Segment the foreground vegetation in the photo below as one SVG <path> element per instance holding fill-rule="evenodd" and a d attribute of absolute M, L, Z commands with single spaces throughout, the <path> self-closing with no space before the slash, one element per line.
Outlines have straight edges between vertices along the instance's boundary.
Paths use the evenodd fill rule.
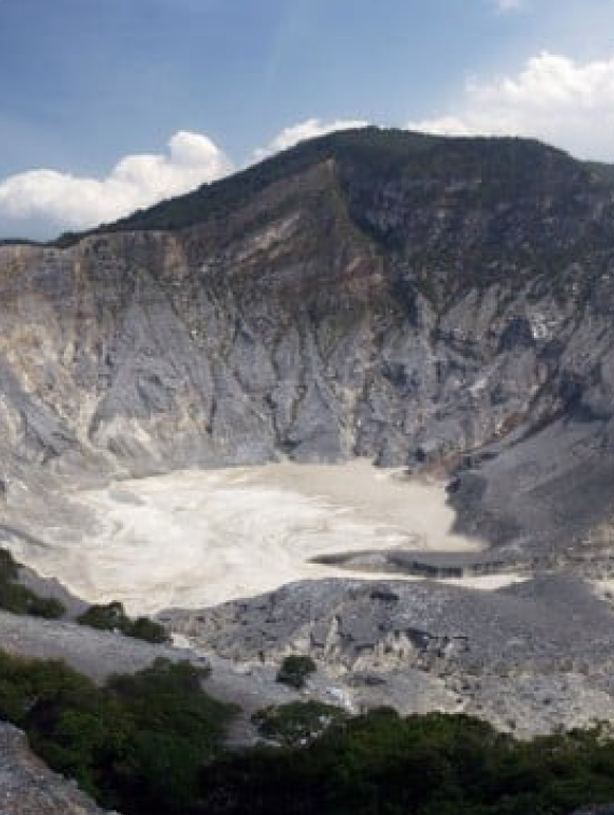
<path fill-rule="evenodd" d="M 0 717 L 26 730 L 33 749 L 55 769 L 75 779 L 104 806 L 131 815 L 388 815 L 565 815 L 586 804 L 614 801 L 614 736 L 603 727 L 521 743 L 494 731 L 489 725 L 469 717 L 434 714 L 403 718 L 386 708 L 357 718 L 317 702 L 297 703 L 265 711 L 254 719 L 263 734 L 282 743 L 284 747 L 258 747 L 243 752 L 225 753 L 222 745 L 234 710 L 211 699 L 200 687 L 204 672 L 187 663 L 174 664 L 162 659 L 133 676 L 115 677 L 101 688 L 60 663 L 24 660 L 0 654 Z"/>
<path fill-rule="evenodd" d="M 150 667 L 132 676 L 117 676 L 101 688 L 61 663 L 50 661 L 28 661 L 0 653 L 0 719 L 9 721 L 26 731 L 32 747 L 52 768 L 78 781 L 79 785 L 107 808 L 116 808 L 125 813 L 195 813 L 200 800 L 199 774 L 202 767 L 218 753 L 232 709 L 212 699 L 201 690 L 201 681 L 206 672 L 187 663 L 174 664 L 166 660 L 158 660 Z"/>
<path fill-rule="evenodd" d="M 288 747 L 305 745 L 326 731 L 332 724 L 347 720 L 349 714 L 338 707 L 313 700 L 303 702 L 293 702 L 278 706 L 269 707 L 259 711 L 252 716 L 252 721 L 258 732 L 265 740 Z"/>
<path fill-rule="evenodd" d="M 200 778 L 206 805 L 201 811 L 210 815 L 349 815 L 564 815 L 587 803 L 614 801 L 614 742 L 601 729 L 537 739 L 529 743 L 518 742 L 493 730 L 488 724 L 469 717 L 438 714 L 402 718 L 387 709 L 340 721 L 306 747 L 287 749 L 262 748 L 227 757 L 208 766 Z"/>

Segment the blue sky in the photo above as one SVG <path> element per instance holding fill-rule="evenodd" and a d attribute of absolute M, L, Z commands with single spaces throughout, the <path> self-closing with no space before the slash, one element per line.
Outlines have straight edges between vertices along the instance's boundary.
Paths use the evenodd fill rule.
<path fill-rule="evenodd" d="M 582 155 L 614 161 L 614 0 L 244 0 L 0 0 L 0 235 L 50 235 L 64 228 L 81 228 L 221 176 L 303 136 L 357 121 L 449 132 L 508 132 L 539 136 Z"/>

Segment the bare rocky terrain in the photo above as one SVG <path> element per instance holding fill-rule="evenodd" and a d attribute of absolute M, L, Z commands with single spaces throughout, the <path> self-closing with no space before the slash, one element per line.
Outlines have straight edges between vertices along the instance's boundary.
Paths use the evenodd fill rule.
<path fill-rule="evenodd" d="M 288 697 L 273 678 L 283 654 L 310 653 L 320 666 L 306 693 L 356 709 L 388 703 L 405 712 L 438 709 L 475 713 L 523 736 L 614 717 L 612 670 L 614 620 L 611 605 L 593 587 L 614 577 L 614 326 L 614 187 L 605 172 L 537 142 L 517 139 L 448 139 L 369 129 L 316 139 L 235 176 L 86 235 L 69 235 L 46 247 L 14 243 L 0 246 L 0 530 L 3 542 L 17 551 L 50 552 L 59 539 L 72 548 L 100 529 L 100 519 L 70 494 L 115 488 L 115 482 L 184 470 L 261 464 L 282 459 L 313 464 L 362 458 L 446 481 L 456 532 L 478 543 L 472 552 L 432 552 L 352 546 L 323 554 L 317 565 L 377 572 L 377 582 L 345 578 L 305 581 L 212 608 L 165 611 L 159 616 L 214 668 L 211 691 L 241 701 L 248 711 Z M 157 650 L 64 623 L 42 623 L 1 615 L 2 647 L 29 656 L 58 656 L 93 676 L 141 667 Z M 521 575 L 527 582 L 490 591 L 426 581 L 400 581 L 399 577 L 463 578 Z M 236 740 L 252 738 L 248 727 Z"/>
<path fill-rule="evenodd" d="M 103 815 L 103 811 L 98 807 L 72 783 L 45 767 L 30 751 L 24 734 L 12 726 L 2 723 L 0 727 L 0 814 L 5 815 Z"/>
<path fill-rule="evenodd" d="M 169 612 L 160 616 L 173 630 L 182 632 L 197 648 L 206 649 L 241 664 L 278 665 L 285 654 L 309 654 L 351 709 L 365 709 L 384 702 L 408 714 L 433 709 L 472 713 L 522 737 L 581 726 L 602 720 L 614 721 L 614 687 L 612 683 L 614 652 L 614 616 L 609 605 L 599 600 L 582 580 L 564 575 L 546 575 L 496 591 L 478 591 L 439 583 L 386 581 L 382 583 L 332 580 L 291 584 L 274 593 L 195 612 Z"/>

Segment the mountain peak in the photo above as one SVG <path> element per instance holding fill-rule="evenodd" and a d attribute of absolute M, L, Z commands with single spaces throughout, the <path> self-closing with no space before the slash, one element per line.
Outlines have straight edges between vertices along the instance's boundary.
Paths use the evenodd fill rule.
<path fill-rule="evenodd" d="M 123 231 L 183 229 L 226 214 L 272 185 L 298 175 L 315 165 L 332 159 L 339 168 L 344 187 L 359 179 L 369 179 L 380 185 L 394 179 L 459 178 L 480 174 L 502 187 L 511 185 L 533 187 L 559 172 L 567 176 L 578 171 L 589 176 L 588 168 L 562 151 L 531 139 L 508 137 L 454 137 L 431 135 L 399 129 L 368 127 L 339 131 L 305 141 L 222 180 L 206 184 L 187 194 L 167 200 L 91 231 L 102 233 Z M 66 233 L 57 242 L 60 247 L 74 243 L 87 233 Z M 607 178 L 609 173 L 593 170 L 595 178 Z"/>

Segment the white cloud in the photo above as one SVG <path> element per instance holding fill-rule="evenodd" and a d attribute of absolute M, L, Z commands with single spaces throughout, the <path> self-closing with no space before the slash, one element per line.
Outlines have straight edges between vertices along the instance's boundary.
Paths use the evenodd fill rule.
<path fill-rule="evenodd" d="M 369 123 L 363 120 L 337 120 L 329 122 L 324 122 L 317 118 L 311 118 L 286 128 L 276 135 L 266 147 L 255 149 L 254 154 L 254 159 L 259 160 L 267 157 L 275 153 L 292 147 L 304 140 L 327 134 L 335 131 L 366 127 Z"/>
<path fill-rule="evenodd" d="M 468 81 L 458 108 L 440 116 L 407 123 L 410 129 L 453 135 L 512 135 L 533 136 L 562 147 L 581 157 L 614 160 L 614 57 L 582 63 L 561 55 L 544 52 L 529 60 L 517 74 L 489 80 L 475 79 Z M 80 177 L 47 169 L 33 170 L 12 176 L 0 183 L 0 231 L 5 234 L 47 237 L 65 229 L 82 229 L 118 218 L 166 198 L 181 194 L 232 172 L 233 166 L 222 150 L 205 135 L 180 131 L 170 139 L 166 153 L 129 155 L 120 161 L 106 178 Z M 313 117 L 281 130 L 265 147 L 253 151 L 252 162 L 293 146 L 303 140 L 340 130 L 368 126 L 365 120 L 337 120 L 328 122 Z"/>
<path fill-rule="evenodd" d="M 525 6 L 525 0 L 496 0 L 496 4 L 499 11 L 504 12 L 518 10 Z"/>
<path fill-rule="evenodd" d="M 166 153 L 128 155 L 121 159 L 106 178 L 83 177 L 48 169 L 35 169 L 11 176 L 0 182 L 0 234 L 47 238 L 67 229 L 80 230 L 112 221 L 167 198 L 185 193 L 204 183 L 218 179 L 233 171 L 233 165 L 222 150 L 204 134 L 179 131 L 170 139 Z M 268 145 L 253 152 L 251 161 L 256 161 L 293 146 L 302 140 L 339 130 L 367 126 L 367 122 L 360 120 L 339 120 L 327 122 L 312 118 L 286 128 L 276 135 Z"/>
<path fill-rule="evenodd" d="M 585 63 L 580 63 L 564 56 L 544 52 L 529 60 L 517 75 L 499 78 L 491 81 L 471 80 L 466 84 L 464 98 L 458 110 L 439 117 L 410 122 L 409 128 L 435 133 L 455 135 L 519 135 L 536 137 L 565 148 L 581 157 L 614 160 L 614 57 Z"/>
<path fill-rule="evenodd" d="M 186 192 L 202 184 L 218 178 L 232 171 L 232 165 L 221 150 L 205 135 L 180 130 L 169 140 L 167 153 L 129 155 L 120 160 L 105 179 L 75 176 L 48 169 L 32 170 L 9 177 L 0 184 L 0 216 L 7 226 L 12 222 L 21 225 L 30 222 L 60 228 L 83 229 L 124 216 L 139 208 L 151 205 L 163 199 Z"/>

